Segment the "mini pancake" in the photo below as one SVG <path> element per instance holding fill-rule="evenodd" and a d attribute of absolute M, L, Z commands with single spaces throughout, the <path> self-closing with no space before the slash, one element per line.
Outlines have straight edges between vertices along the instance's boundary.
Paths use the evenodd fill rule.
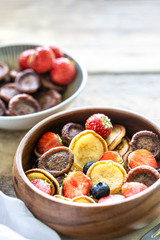
<path fill-rule="evenodd" d="M 84 130 L 84 127 L 82 125 L 75 123 L 70 122 L 70 123 L 65 124 L 62 129 L 62 135 L 61 133 L 63 141 L 66 146 L 69 146 L 70 143 L 73 138 L 78 134 Z"/>
<path fill-rule="evenodd" d="M 72 202 L 88 203 L 97 203 L 93 200 L 94 199 L 88 196 L 79 196 L 74 198 L 73 197 Z"/>
<path fill-rule="evenodd" d="M 73 138 L 69 146 L 69 148 L 73 151 L 74 155 L 74 158 L 73 169 L 80 171 L 83 171 L 83 168 L 86 163 L 92 161 L 98 161 L 107 150 L 108 150 L 106 142 L 101 136 L 94 131 L 90 130 L 84 130 Z"/>
<path fill-rule="evenodd" d="M 57 177 L 64 174 L 64 173 L 68 173 L 72 166 L 73 162 L 73 154 L 72 150 L 66 147 L 62 146 L 63 147 L 55 147 L 42 154 L 38 163 L 38 167 L 47 171 L 55 177 Z"/>
<path fill-rule="evenodd" d="M 40 74 L 40 78 L 41 82 L 44 87 L 49 89 L 53 89 L 59 92 L 64 92 L 66 88 L 65 84 L 64 86 L 56 84 L 53 82 L 49 74 L 48 73 L 46 74 Z"/>
<path fill-rule="evenodd" d="M 129 151 L 130 147 L 130 139 L 126 136 L 124 137 L 123 137 L 121 141 L 114 150 L 118 152 L 122 157 Z"/>
<path fill-rule="evenodd" d="M 108 150 L 114 150 L 117 146 L 122 140 L 125 135 L 126 131 L 125 127 L 121 125 L 113 125 L 113 128 L 111 134 L 105 139 L 107 143 L 108 147 Z"/>
<path fill-rule="evenodd" d="M 2 116 L 6 114 L 6 108 L 4 103 L 0 98 L 0 116 Z"/>
<path fill-rule="evenodd" d="M 87 176 L 90 177 L 90 178 L 92 182 L 92 186 L 100 182 L 107 183 L 110 188 L 110 194 L 114 194 L 119 192 L 120 191 L 122 186 L 126 180 L 127 176 L 125 169 L 118 163 L 114 162 L 111 160 L 107 160 L 105 161 L 100 161 L 93 164 L 91 166 L 88 170 L 87 172 Z"/>
<path fill-rule="evenodd" d="M 1 87 L 0 92 L 0 97 L 7 102 L 9 102 L 13 96 L 14 97 L 16 95 L 22 93 L 16 89 L 16 84 L 14 83 L 8 83 Z"/>
<path fill-rule="evenodd" d="M 144 166 L 135 167 L 135 168 L 129 171 L 127 178 L 127 182 L 139 182 L 144 184 L 148 187 L 150 186 L 157 181 L 160 177 L 160 175 L 158 171 L 152 167 L 144 165 Z"/>
<path fill-rule="evenodd" d="M 7 65 L 4 63 L 0 62 L 0 80 L 2 80 L 6 77 L 9 72 L 9 68 L 8 65 Z"/>

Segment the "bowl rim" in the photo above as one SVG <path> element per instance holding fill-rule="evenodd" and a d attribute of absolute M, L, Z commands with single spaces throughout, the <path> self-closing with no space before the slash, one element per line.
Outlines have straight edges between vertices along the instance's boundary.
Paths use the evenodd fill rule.
<path fill-rule="evenodd" d="M 28 118 L 35 118 L 35 116 L 38 117 L 44 114 L 52 114 L 52 111 L 55 110 L 55 111 L 60 108 L 72 101 L 72 99 L 76 98 L 79 94 L 84 88 L 86 84 L 88 75 L 86 67 L 82 63 L 82 62 L 71 54 L 61 48 L 64 54 L 75 61 L 76 65 L 78 65 L 81 73 L 82 75 L 82 80 L 78 89 L 69 97 L 60 103 L 55 106 L 51 108 L 34 113 L 17 116 L 0 116 L 0 120 L 13 120 L 11 121 L 18 120 L 22 120 Z M 12 47 L 35 46 L 35 47 L 40 46 L 48 45 L 50 44 L 34 43 L 13 43 L 11 44 L 0 44 L 0 49 L 8 47 Z"/>
<path fill-rule="evenodd" d="M 48 195 L 44 193 L 33 185 L 26 176 L 22 166 L 22 154 L 19 150 L 25 146 L 26 136 L 27 138 L 32 135 L 33 135 L 34 131 L 38 130 L 43 124 L 49 121 L 53 118 L 58 118 L 59 116 L 63 116 L 68 113 L 73 114 L 71 113 L 76 113 L 83 110 L 92 110 L 96 111 L 97 110 L 101 111 L 105 110 L 122 112 L 131 114 L 132 116 L 139 117 L 152 125 L 157 128 L 157 129 L 160 133 L 160 128 L 157 123 L 156 123 L 143 115 L 134 111 L 123 108 L 103 107 L 77 107 L 79 108 L 74 108 L 70 110 L 65 110 L 54 114 L 42 120 L 29 130 L 22 139 L 17 149 L 15 156 L 14 162 L 20 175 L 23 180 L 28 186 L 30 188 L 38 194 L 36 195 L 40 195 L 40 196 L 45 198 L 52 202 L 52 201 L 58 203 L 62 203 L 66 205 L 71 205 L 69 206 L 88 208 L 88 207 L 92 208 L 94 207 L 99 208 L 103 207 L 118 206 L 121 204 L 134 201 L 134 200 L 146 196 L 144 195 L 152 194 L 153 191 L 158 187 L 160 187 L 160 179 L 158 180 L 148 188 L 141 192 L 128 198 L 126 198 L 118 202 L 108 204 L 102 203 L 95 204 L 87 203 L 83 203 L 68 201 Z"/>

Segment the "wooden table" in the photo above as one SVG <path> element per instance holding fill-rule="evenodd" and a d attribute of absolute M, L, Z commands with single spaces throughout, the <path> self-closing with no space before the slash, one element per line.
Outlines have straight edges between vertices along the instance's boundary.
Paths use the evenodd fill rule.
<path fill-rule="evenodd" d="M 159 109 L 160 99 L 160 15 L 160 0 L 150 0 L 146 1 L 140 0 L 114 0 L 110 1 L 104 0 L 80 0 L 82 1 L 74 0 L 70 1 L 60 0 L 58 2 L 54 0 L 37 1 L 27 0 L 15 0 L 7 2 L 4 0 L 0 0 L 0 44 L 23 42 L 50 43 L 57 45 L 71 53 L 84 63 L 88 71 L 88 81 L 84 90 L 69 107 L 69 109 L 84 106 L 120 107 L 135 111 L 148 117 L 160 125 L 160 113 Z M 14 155 L 17 147 L 20 141 L 27 131 L 10 131 L 0 130 L 0 190 L 11 196 L 15 196 L 12 183 L 11 171 Z M 137 231 L 139 235 L 132 234 L 121 239 L 125 240 L 129 239 L 134 240 L 138 240 L 147 229 Z M 63 240 L 70 239 L 62 235 Z"/>

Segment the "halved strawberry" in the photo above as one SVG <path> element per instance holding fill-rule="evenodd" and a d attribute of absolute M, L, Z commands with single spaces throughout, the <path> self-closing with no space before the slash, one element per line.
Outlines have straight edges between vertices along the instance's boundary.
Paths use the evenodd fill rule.
<path fill-rule="evenodd" d="M 62 142 L 59 136 L 56 134 L 52 132 L 47 132 L 41 136 L 38 142 L 37 149 L 38 147 L 38 152 L 42 154 L 50 149 L 54 147 L 61 146 L 62 146 Z"/>
<path fill-rule="evenodd" d="M 126 182 L 122 187 L 121 192 L 124 197 L 127 198 L 136 194 L 148 188 L 147 187 L 145 184 L 138 182 Z"/>
<path fill-rule="evenodd" d="M 111 122 L 109 118 L 105 115 L 100 113 L 96 113 L 98 114 L 94 114 L 88 118 L 85 124 L 86 130 L 93 130 L 104 138 L 106 138 L 111 132 L 113 127 Z"/>
<path fill-rule="evenodd" d="M 118 152 L 114 151 L 108 151 L 106 152 L 102 155 L 102 156 L 99 161 L 104 160 L 111 160 L 115 162 L 119 163 L 123 165 L 123 161 L 121 157 Z"/>
<path fill-rule="evenodd" d="M 49 47 L 53 52 L 54 53 L 56 58 L 64 57 L 64 54 L 59 47 L 52 45 L 49 46 Z"/>
<path fill-rule="evenodd" d="M 84 174 L 83 172 L 78 171 L 76 172 L 72 172 L 68 175 L 67 176 L 64 180 L 62 189 L 63 195 L 64 197 L 71 198 L 71 199 L 75 197 L 83 195 L 87 195 L 90 189 L 91 185 L 91 179 Z"/>
<path fill-rule="evenodd" d="M 134 168 L 138 166 L 145 165 L 151 166 L 152 167 L 156 169 L 157 168 L 158 168 L 157 162 L 153 155 L 152 154 L 152 153 L 147 150 L 143 149 L 139 149 L 139 150 L 134 151 L 129 154 L 128 159 L 129 167 L 133 169 Z"/>
<path fill-rule="evenodd" d="M 35 179 L 31 181 L 32 184 L 40 190 L 50 195 L 51 193 L 51 187 L 49 183 L 45 180 L 39 179 Z"/>
<path fill-rule="evenodd" d="M 124 199 L 126 198 L 122 195 L 118 194 L 112 194 L 114 195 L 110 195 L 106 197 L 103 197 L 99 199 L 98 203 L 103 203 L 110 204 L 119 202 L 123 200 Z"/>

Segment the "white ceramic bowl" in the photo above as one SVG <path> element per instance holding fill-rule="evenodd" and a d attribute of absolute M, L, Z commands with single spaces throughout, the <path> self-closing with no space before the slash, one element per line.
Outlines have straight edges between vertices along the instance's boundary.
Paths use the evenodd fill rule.
<path fill-rule="evenodd" d="M 87 72 L 84 66 L 81 65 L 77 59 L 73 58 L 72 56 L 65 52 L 64 51 L 65 56 L 67 56 L 75 62 L 77 73 L 75 78 L 74 81 L 69 84 L 62 97 L 63 101 L 59 104 L 49 109 L 42 111 L 36 113 L 18 116 L 0 116 L 0 129 L 17 130 L 22 130 L 31 128 L 33 126 L 41 120 L 53 114 L 65 109 L 78 95 L 81 92 L 85 85 L 87 80 Z M 21 52 L 26 49 L 33 48 L 34 48 L 41 45 L 39 44 L 13 44 L 15 45 L 10 45 L 0 46 L 0 62 L 4 62 L 8 65 L 10 69 L 14 69 L 18 70 L 19 66 L 18 65 L 18 57 Z"/>

